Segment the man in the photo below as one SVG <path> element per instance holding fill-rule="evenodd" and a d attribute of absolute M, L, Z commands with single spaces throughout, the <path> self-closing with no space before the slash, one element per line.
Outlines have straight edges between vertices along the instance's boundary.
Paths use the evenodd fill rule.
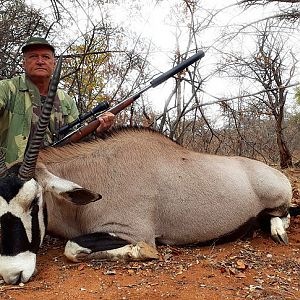
<path fill-rule="evenodd" d="M 28 140 L 35 128 L 39 116 L 41 112 L 42 103 L 46 98 L 52 74 L 55 68 L 55 49 L 46 39 L 32 36 L 22 48 L 23 58 L 23 67 L 26 74 L 9 79 L 0 81 L 0 147 L 6 151 L 6 162 L 10 163 L 19 159 L 23 159 Z M 49 127 L 46 133 L 44 145 L 46 146 L 53 142 L 54 135 L 60 127 L 73 121 L 78 118 L 78 110 L 75 102 L 67 93 L 60 89 L 58 89 L 54 102 L 54 108 L 51 117 Z M 108 112 L 99 117 L 100 124 L 95 132 L 100 133 L 111 127 L 114 121 L 114 115 Z"/>

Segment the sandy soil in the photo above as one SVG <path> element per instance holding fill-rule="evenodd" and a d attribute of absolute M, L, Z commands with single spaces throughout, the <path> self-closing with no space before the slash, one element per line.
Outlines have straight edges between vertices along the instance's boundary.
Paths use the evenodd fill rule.
<path fill-rule="evenodd" d="M 254 237 L 248 240 L 214 246 L 197 248 L 182 248 L 163 246 L 159 247 L 160 261 L 136 262 L 116 262 L 94 261 L 76 264 L 68 262 L 63 255 L 64 242 L 55 238 L 47 237 L 38 257 L 38 273 L 29 283 L 13 286 L 0 283 L 0 299 L 20 299 L 24 300 L 41 299 L 45 300 L 56 299 L 115 299 L 181 299 L 185 300 L 196 299 L 264 299 L 300 299 L 300 217 L 292 218 L 289 230 L 289 246 L 276 244 L 266 233 L 257 232 Z M 300 204 L 300 170 L 289 170 L 289 177 L 294 187 L 294 203 Z"/>

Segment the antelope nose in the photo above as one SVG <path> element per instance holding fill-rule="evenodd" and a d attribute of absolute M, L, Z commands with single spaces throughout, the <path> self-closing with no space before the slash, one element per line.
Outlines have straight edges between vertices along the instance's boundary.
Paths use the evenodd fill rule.
<path fill-rule="evenodd" d="M 11 273 L 9 277 L 3 277 L 4 280 L 7 284 L 11 284 L 15 285 L 21 283 L 25 283 L 29 281 L 30 277 L 26 276 L 25 275 L 22 270 L 18 273 L 12 274 Z"/>
<path fill-rule="evenodd" d="M 8 284 L 18 284 L 22 282 L 22 271 L 14 274 L 10 274 L 10 276 L 8 277 L 4 277 L 4 281 Z"/>

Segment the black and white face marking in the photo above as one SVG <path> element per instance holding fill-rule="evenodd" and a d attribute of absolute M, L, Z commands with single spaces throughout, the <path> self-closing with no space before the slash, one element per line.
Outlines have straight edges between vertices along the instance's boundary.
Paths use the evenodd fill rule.
<path fill-rule="evenodd" d="M 4 278 L 5 282 L 13 284 L 20 282 L 27 282 L 33 274 L 35 270 L 36 260 L 36 254 L 45 234 L 45 220 L 42 205 L 42 189 L 37 182 L 33 179 L 24 182 L 14 174 L 10 173 L 5 177 L 0 179 L 0 270 L 0 275 Z"/>

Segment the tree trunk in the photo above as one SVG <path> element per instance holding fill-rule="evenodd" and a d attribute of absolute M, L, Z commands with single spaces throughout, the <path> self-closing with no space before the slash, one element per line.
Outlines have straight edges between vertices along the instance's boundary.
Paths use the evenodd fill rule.
<path fill-rule="evenodd" d="M 292 158 L 292 156 L 288 148 L 282 132 L 282 128 L 281 123 L 279 120 L 276 120 L 276 128 L 277 144 L 279 149 L 280 159 L 280 165 L 282 169 L 288 168 L 289 167 L 293 167 Z"/>

